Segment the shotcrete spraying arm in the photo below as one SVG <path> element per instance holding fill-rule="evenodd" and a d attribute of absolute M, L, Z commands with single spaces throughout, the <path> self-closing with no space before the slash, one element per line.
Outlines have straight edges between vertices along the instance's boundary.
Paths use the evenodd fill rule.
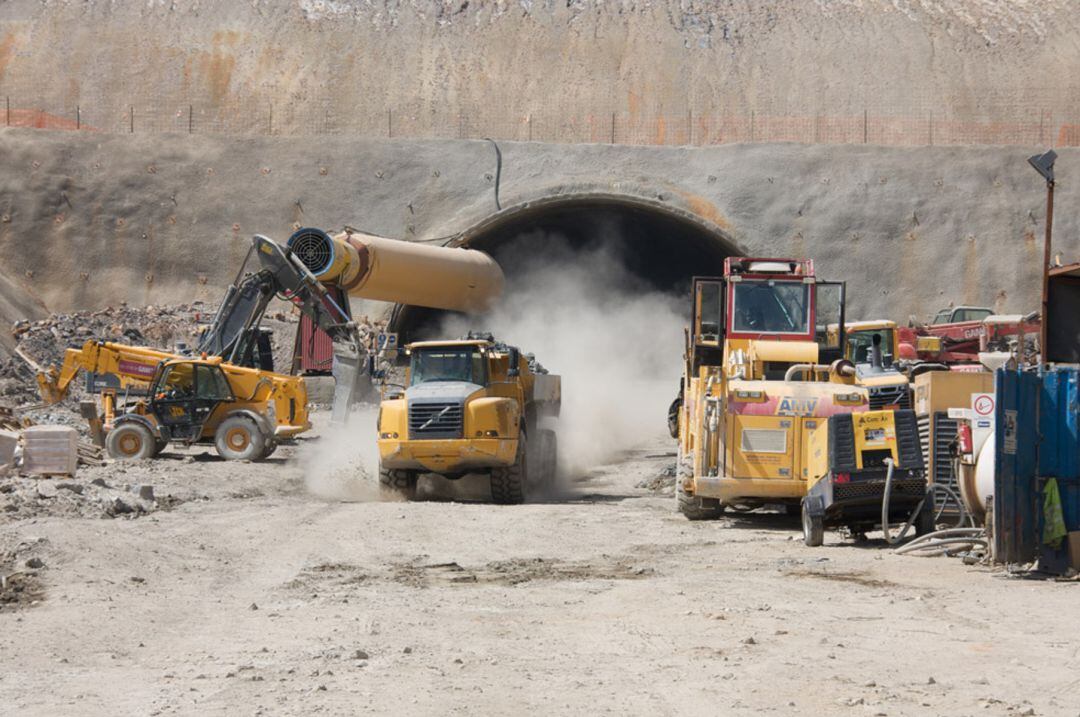
<path fill-rule="evenodd" d="M 322 284 L 278 245 L 265 237 L 257 235 L 252 239 L 252 247 L 237 279 L 227 292 L 210 327 L 201 339 L 198 350 L 209 355 L 221 356 L 231 363 L 238 363 L 245 353 L 265 313 L 271 299 L 277 296 L 292 304 L 303 314 L 307 316 L 335 342 L 359 347 L 359 339 L 356 327 L 343 307 L 334 302 Z M 253 253 L 258 259 L 257 271 L 243 274 Z"/>
<path fill-rule="evenodd" d="M 266 237 L 257 234 L 252 240 L 252 246 L 236 280 L 226 294 L 211 326 L 200 342 L 199 351 L 222 357 L 231 364 L 243 359 L 256 337 L 259 325 L 272 298 L 277 296 L 293 305 L 331 338 L 334 348 L 334 364 L 335 392 L 333 421 L 344 421 L 351 407 L 364 364 L 365 350 L 357 328 L 345 308 L 336 303 L 325 287 L 294 254 Z M 245 273 L 253 254 L 258 258 L 258 264 L 254 271 Z"/>

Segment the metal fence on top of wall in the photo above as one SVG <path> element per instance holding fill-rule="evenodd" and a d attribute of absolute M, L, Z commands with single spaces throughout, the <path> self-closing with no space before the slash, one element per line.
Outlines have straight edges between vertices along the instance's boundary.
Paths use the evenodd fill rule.
<path fill-rule="evenodd" d="M 894 112 L 878 107 L 845 114 L 825 114 L 772 109 L 658 111 L 563 111 L 555 104 L 530 112 L 494 104 L 459 108 L 375 107 L 343 110 L 335 100 L 305 100 L 229 99 L 218 103 L 163 100 L 124 103 L 118 106 L 50 101 L 23 94 L 0 94 L 5 103 L 0 120 L 6 126 L 116 133 L 172 133 L 293 136 L 330 135 L 401 138 L 485 138 L 562 143 L 603 143 L 637 145 L 710 145 L 739 142 L 793 142 L 817 144 L 866 144 L 908 146 L 947 145 L 1029 145 L 1080 146 L 1080 113 L 1067 117 L 1050 109 L 981 108 L 978 113 L 941 113 L 913 110 Z"/>

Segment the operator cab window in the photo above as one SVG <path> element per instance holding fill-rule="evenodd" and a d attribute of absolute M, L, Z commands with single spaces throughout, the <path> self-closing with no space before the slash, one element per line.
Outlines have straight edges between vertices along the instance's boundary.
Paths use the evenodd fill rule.
<path fill-rule="evenodd" d="M 943 310 L 938 313 L 933 321 L 933 325 L 950 323 L 952 318 L 952 310 Z"/>
<path fill-rule="evenodd" d="M 195 394 L 193 366 L 187 362 L 166 367 L 159 383 L 158 397 L 165 400 L 180 400 L 193 398 Z"/>
<path fill-rule="evenodd" d="M 713 282 L 704 282 L 700 284 L 699 337 L 701 341 L 715 343 L 719 342 L 722 320 L 721 284 Z"/>
<path fill-rule="evenodd" d="M 419 350 L 413 353 L 411 364 L 411 378 L 410 385 L 436 381 L 462 381 L 482 385 L 486 385 L 486 362 L 483 355 L 477 350 L 470 347 L 460 349 L 437 349 Z"/>
<path fill-rule="evenodd" d="M 222 370 L 216 366 L 204 365 L 199 365 L 195 367 L 197 379 L 196 383 L 197 391 L 196 398 L 206 400 L 231 400 L 233 396 L 226 378 Z"/>
<path fill-rule="evenodd" d="M 810 302 L 810 286 L 801 282 L 782 282 L 771 280 L 755 280 L 734 283 L 732 315 L 733 331 L 741 333 L 790 334 L 808 334 Z"/>
<path fill-rule="evenodd" d="M 891 330 L 884 329 L 877 331 L 860 331 L 849 334 L 848 339 L 851 361 L 857 364 L 866 364 L 871 363 L 871 349 L 873 345 L 875 336 L 880 338 L 880 347 L 883 367 L 888 367 L 892 365 L 894 357 L 893 334 Z"/>

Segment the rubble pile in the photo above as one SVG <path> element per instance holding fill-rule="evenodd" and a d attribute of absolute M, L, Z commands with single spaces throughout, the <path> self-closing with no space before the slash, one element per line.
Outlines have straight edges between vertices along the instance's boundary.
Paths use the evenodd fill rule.
<path fill-rule="evenodd" d="M 34 476 L 9 475 L 0 478 L 0 515 L 6 520 L 32 519 L 47 516 L 134 519 L 161 510 L 169 510 L 187 501 L 175 495 L 156 495 L 152 485 L 140 484 L 113 484 L 106 481 L 103 473 L 90 480 L 85 480 L 85 476 L 94 475 L 93 471 L 80 471 L 80 479 L 46 479 Z"/>
<path fill-rule="evenodd" d="M 191 349 L 198 345 L 200 328 L 213 321 L 216 306 L 197 301 L 187 304 L 135 307 L 125 304 L 96 311 L 82 311 L 65 314 L 54 314 L 38 321 L 16 321 L 10 332 L 17 342 L 16 355 L 0 359 L 0 403 L 12 406 L 38 403 L 33 363 L 43 368 L 62 365 L 65 349 L 81 347 L 87 340 L 101 340 L 173 351 L 181 342 Z M 267 312 L 262 325 L 272 332 L 272 346 L 276 369 L 287 373 L 291 365 L 297 318 L 291 311 Z M 80 381 L 73 389 L 69 399 L 79 400 L 86 397 Z"/>

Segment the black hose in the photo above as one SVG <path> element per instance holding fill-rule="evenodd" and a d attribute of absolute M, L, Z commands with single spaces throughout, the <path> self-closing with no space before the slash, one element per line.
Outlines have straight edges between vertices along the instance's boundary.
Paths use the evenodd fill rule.
<path fill-rule="evenodd" d="M 496 142 L 490 138 L 483 138 L 487 141 L 490 142 L 495 149 L 496 155 L 496 166 L 494 194 L 497 210 L 501 211 L 501 207 L 499 195 L 501 176 L 502 157 L 500 148 Z"/>

